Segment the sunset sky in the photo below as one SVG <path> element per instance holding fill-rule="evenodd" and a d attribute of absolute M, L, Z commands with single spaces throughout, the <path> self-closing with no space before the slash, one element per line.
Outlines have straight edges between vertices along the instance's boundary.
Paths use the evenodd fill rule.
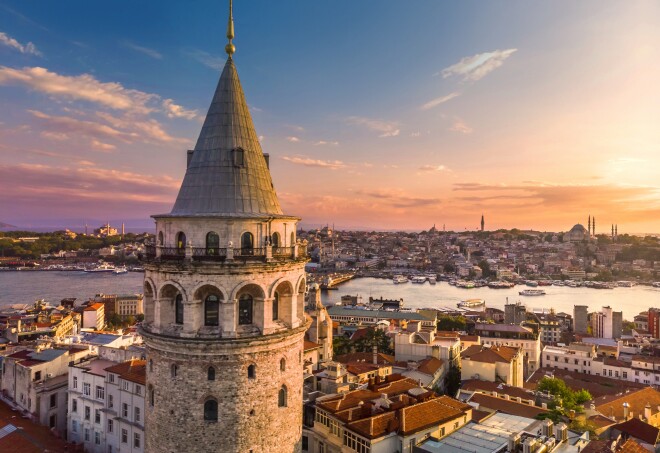
<path fill-rule="evenodd" d="M 483 212 L 487 229 L 518 228 L 563 231 L 591 215 L 597 218 L 597 232 L 606 233 L 615 222 L 621 233 L 660 232 L 660 2 L 654 0 L 555 2 L 412 1 L 374 0 L 294 1 L 234 0 L 236 63 L 264 151 L 270 154 L 273 179 L 285 213 L 301 216 L 306 227 L 333 223 L 339 228 L 400 229 L 476 229 Z M 226 0 L 172 1 L 0 0 L 0 221 L 21 226 L 69 226 L 108 220 L 134 227 L 151 227 L 150 215 L 170 211 L 185 169 L 185 151 L 193 147 L 225 59 Z"/>

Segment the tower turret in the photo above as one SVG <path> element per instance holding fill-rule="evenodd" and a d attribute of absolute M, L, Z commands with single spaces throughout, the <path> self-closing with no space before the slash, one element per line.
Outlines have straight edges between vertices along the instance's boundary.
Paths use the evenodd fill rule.
<path fill-rule="evenodd" d="M 145 421 L 146 453 L 177 452 L 300 452 L 302 439 L 303 339 L 307 322 L 304 314 L 306 253 L 296 239 L 296 226 L 300 219 L 283 213 L 272 182 L 267 162 L 257 137 L 233 59 L 235 49 L 231 0 L 226 49 L 228 56 L 195 147 L 192 152 L 180 190 L 171 212 L 155 216 L 157 243 L 147 248 L 144 287 L 145 319 L 140 329 L 147 348 L 147 404 Z"/>

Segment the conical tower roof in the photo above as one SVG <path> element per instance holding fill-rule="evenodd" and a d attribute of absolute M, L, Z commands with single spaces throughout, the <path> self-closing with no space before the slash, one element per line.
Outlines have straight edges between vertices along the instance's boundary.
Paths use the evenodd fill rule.
<path fill-rule="evenodd" d="M 170 215 L 181 216 L 266 217 L 283 215 L 272 181 L 268 166 L 260 145 L 231 54 L 226 63 L 222 73 L 175 203 Z"/>

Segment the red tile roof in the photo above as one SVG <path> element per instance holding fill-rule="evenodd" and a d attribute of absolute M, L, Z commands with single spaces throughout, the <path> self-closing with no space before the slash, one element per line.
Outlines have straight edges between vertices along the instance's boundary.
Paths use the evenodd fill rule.
<path fill-rule="evenodd" d="M 420 361 L 418 364 L 417 371 L 426 374 L 433 376 L 436 372 L 442 368 L 444 361 L 433 357 L 429 357 Z"/>
<path fill-rule="evenodd" d="M 622 432 L 651 445 L 655 445 L 658 444 L 660 436 L 660 429 L 657 428 L 636 418 L 633 418 L 622 423 L 616 424 L 611 428 Z"/>
<path fill-rule="evenodd" d="M 614 416 L 618 420 L 622 420 L 624 416 L 623 411 L 623 402 L 629 403 L 629 409 L 633 417 L 637 417 L 644 414 L 645 405 L 650 404 L 652 416 L 658 413 L 658 406 L 660 406 L 660 392 L 650 387 L 638 390 L 614 395 L 609 395 L 597 398 L 593 400 L 597 411 L 608 417 Z"/>
<path fill-rule="evenodd" d="M 480 409 L 489 409 L 489 410 L 502 412 L 507 414 L 531 418 L 535 418 L 538 414 L 547 413 L 548 410 L 539 407 L 507 400 L 479 393 L 475 393 L 468 401 L 480 404 Z"/>
<path fill-rule="evenodd" d="M 492 363 L 500 362 L 505 363 L 509 363 L 520 353 L 520 349 L 516 347 L 502 346 L 496 346 L 488 347 L 480 345 L 473 345 L 465 349 L 461 354 L 461 358 L 477 362 Z"/>
<path fill-rule="evenodd" d="M 131 360 L 116 365 L 105 368 L 106 372 L 119 374 L 121 378 L 133 382 L 144 385 L 146 384 L 146 360 Z"/>
<path fill-rule="evenodd" d="M 319 344 L 311 341 L 305 340 L 304 343 L 304 351 L 307 351 L 319 348 L 320 346 Z"/>

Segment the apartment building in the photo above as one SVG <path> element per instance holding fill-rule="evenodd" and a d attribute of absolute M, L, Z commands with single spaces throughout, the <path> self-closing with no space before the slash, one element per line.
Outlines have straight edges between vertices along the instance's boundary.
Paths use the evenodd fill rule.
<path fill-rule="evenodd" d="M 480 336 L 482 344 L 488 346 L 508 346 L 521 348 L 524 354 L 526 363 L 524 367 L 524 375 L 529 376 L 541 366 L 541 347 L 539 335 L 531 329 L 526 327 L 514 325 L 475 323 L 475 334 Z"/>

